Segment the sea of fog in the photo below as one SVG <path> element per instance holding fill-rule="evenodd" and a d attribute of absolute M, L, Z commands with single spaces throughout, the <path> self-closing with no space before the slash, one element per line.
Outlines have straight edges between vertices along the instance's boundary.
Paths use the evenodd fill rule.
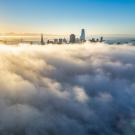
<path fill-rule="evenodd" d="M 129 44 L 125 44 L 121 46 L 115 45 L 116 44 L 110 46 L 104 43 L 91 44 L 90 42 L 82 45 L 48 45 L 44 46 L 38 45 L 26 45 L 22 44 L 17 46 L 12 46 L 0 45 L 0 135 L 134 135 L 135 133 L 135 47 Z"/>

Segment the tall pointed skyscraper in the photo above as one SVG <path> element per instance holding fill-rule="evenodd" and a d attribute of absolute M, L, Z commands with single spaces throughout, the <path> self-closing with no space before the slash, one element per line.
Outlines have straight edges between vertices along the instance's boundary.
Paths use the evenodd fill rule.
<path fill-rule="evenodd" d="M 85 29 L 82 29 L 80 39 L 83 43 L 84 42 L 86 41 L 85 36 Z"/>
<path fill-rule="evenodd" d="M 42 45 L 46 44 L 44 42 L 44 38 L 42 33 L 41 36 L 41 45 Z"/>

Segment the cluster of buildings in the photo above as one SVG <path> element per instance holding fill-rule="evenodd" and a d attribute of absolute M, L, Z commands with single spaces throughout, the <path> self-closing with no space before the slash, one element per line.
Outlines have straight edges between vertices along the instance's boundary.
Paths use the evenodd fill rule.
<path fill-rule="evenodd" d="M 103 42 L 104 41 L 103 37 L 100 37 L 100 39 L 96 38 L 98 39 L 93 38 L 88 41 L 95 43 L 98 42 Z"/>
<path fill-rule="evenodd" d="M 71 34 L 69 37 L 69 40 L 65 39 L 67 38 L 62 38 L 50 40 L 47 40 L 46 44 L 71 44 L 78 43 L 82 43 L 86 42 L 86 38 L 85 29 L 82 29 L 81 32 L 80 38 L 77 38 L 75 34 Z M 90 42 L 94 43 L 99 42 L 103 42 L 103 40 L 104 42 L 103 37 L 99 38 L 101 39 L 97 39 L 93 38 L 89 40 Z M 45 44 L 43 34 L 41 34 L 41 45 L 44 45 Z"/>
<path fill-rule="evenodd" d="M 82 43 L 86 42 L 85 30 L 83 29 L 82 29 L 80 38 L 76 38 L 76 35 L 75 34 L 71 34 L 70 37 L 69 43 Z"/>
<path fill-rule="evenodd" d="M 85 29 L 82 29 L 81 32 L 80 37 L 78 37 L 74 34 L 71 34 L 68 39 L 66 38 L 57 38 L 53 39 L 45 40 L 43 34 L 41 34 L 41 39 L 39 40 L 38 38 L 34 39 L 21 39 L 23 38 L 19 39 L 15 39 L 11 40 L 10 39 L 0 40 L 0 43 L 8 44 L 12 45 L 11 44 L 15 45 L 14 44 L 24 43 L 29 44 L 39 44 L 43 45 L 48 44 L 76 44 L 74 43 L 80 44 L 85 43 L 87 41 L 86 38 Z M 103 42 L 103 40 L 104 42 L 103 37 L 98 38 L 100 39 L 94 38 L 87 40 L 92 43 Z"/>
<path fill-rule="evenodd" d="M 48 40 L 47 39 L 47 44 L 67 44 L 68 42 L 66 38 L 58 38 L 60 39 Z"/>

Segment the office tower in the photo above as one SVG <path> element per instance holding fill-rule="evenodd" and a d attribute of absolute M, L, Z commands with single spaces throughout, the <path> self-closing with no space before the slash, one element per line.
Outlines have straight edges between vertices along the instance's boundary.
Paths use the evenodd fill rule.
<path fill-rule="evenodd" d="M 84 42 L 86 41 L 85 36 L 85 29 L 82 29 L 80 39 L 83 43 Z"/>
<path fill-rule="evenodd" d="M 99 42 L 99 39 L 97 38 L 96 42 Z"/>
<path fill-rule="evenodd" d="M 58 39 L 54 39 L 54 44 L 58 44 Z"/>
<path fill-rule="evenodd" d="M 50 44 L 50 40 L 47 40 L 47 44 Z"/>
<path fill-rule="evenodd" d="M 70 37 L 70 43 L 75 43 L 76 41 L 76 36 L 73 34 L 71 34 Z"/>
<path fill-rule="evenodd" d="M 59 44 L 62 44 L 63 43 L 63 39 L 60 38 L 59 40 Z"/>
<path fill-rule="evenodd" d="M 44 38 L 42 33 L 41 36 L 41 45 L 42 45 L 46 44 L 44 42 Z"/>
<path fill-rule="evenodd" d="M 100 40 L 100 42 L 103 42 L 103 37 L 101 37 Z"/>
<path fill-rule="evenodd" d="M 64 37 L 63 42 L 64 43 L 65 43 L 66 45 L 67 41 Z"/>

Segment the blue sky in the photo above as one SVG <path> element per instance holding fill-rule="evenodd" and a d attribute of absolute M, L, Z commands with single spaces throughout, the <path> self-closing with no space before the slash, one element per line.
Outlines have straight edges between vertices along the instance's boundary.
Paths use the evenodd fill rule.
<path fill-rule="evenodd" d="M 79 33 L 81 28 L 85 28 L 89 34 L 130 34 L 135 35 L 135 0 L 0 0 L 0 32 L 15 32 L 20 33 L 24 32 L 33 33 L 40 33 L 42 32 L 48 34 L 60 34 Z"/>

